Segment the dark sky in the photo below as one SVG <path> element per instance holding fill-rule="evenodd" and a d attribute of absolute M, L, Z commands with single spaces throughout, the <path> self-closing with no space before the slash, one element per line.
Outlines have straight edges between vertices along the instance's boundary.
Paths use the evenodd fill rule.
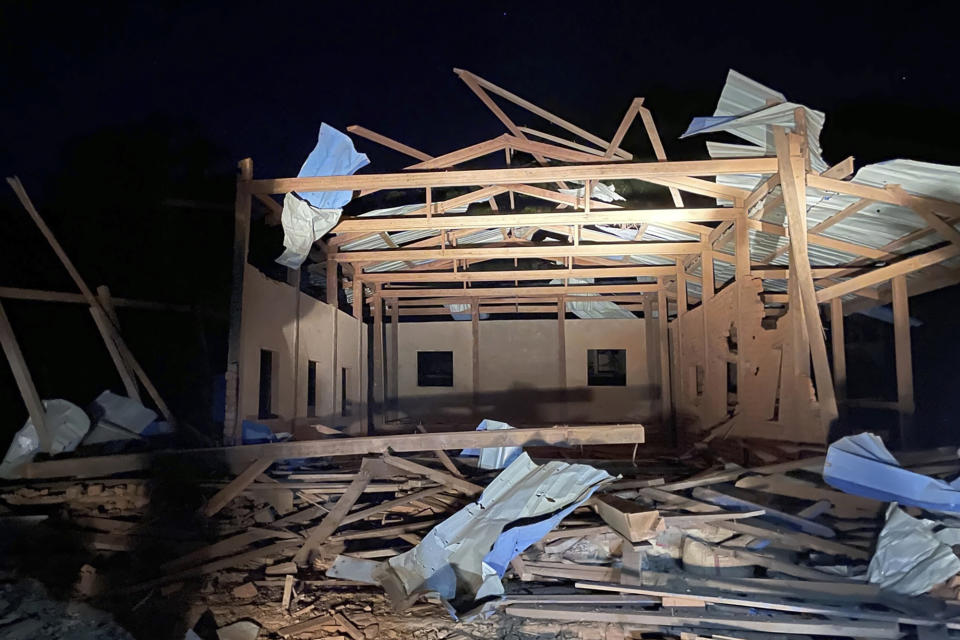
<path fill-rule="evenodd" d="M 435 154 L 497 135 L 502 127 L 450 71 L 455 65 L 472 71 L 608 137 L 632 96 L 643 95 L 662 127 L 668 154 L 684 158 L 694 146 L 679 145 L 675 139 L 691 116 L 711 113 L 728 68 L 734 68 L 828 115 L 824 146 L 828 161 L 854 154 L 863 162 L 898 156 L 947 162 L 958 138 L 949 121 L 960 111 L 955 24 L 949 3 L 804 3 L 790 9 L 786 3 L 658 3 L 635 1 L 590 3 L 394 2 L 69 3 L 3 2 L 0 19 L 4 97 L 0 104 L 3 133 L 0 167 L 27 177 L 55 170 L 66 142 L 102 129 L 159 116 L 179 122 L 219 145 L 230 159 L 253 156 L 257 176 L 294 175 L 312 145 L 321 120 L 341 128 L 359 123 Z M 375 163 L 369 170 L 395 169 L 404 158 L 363 142 Z M 519 116 L 520 123 L 538 125 L 533 117 Z"/>
<path fill-rule="evenodd" d="M 452 72 L 454 66 L 470 70 L 608 139 L 633 96 L 645 96 L 671 159 L 704 158 L 704 139 L 677 140 L 693 115 L 711 115 L 730 67 L 828 115 L 821 142 L 828 163 L 855 154 L 858 165 L 899 157 L 960 165 L 957 21 L 948 3 L 818 3 L 668 2 L 396 2 L 64 3 L 0 0 L 0 173 L 19 176 L 89 284 L 109 284 L 114 295 L 203 305 L 222 314 L 229 294 L 234 173 L 237 160 L 251 155 L 257 177 L 294 176 L 315 142 L 320 123 L 364 126 L 436 155 L 501 134 L 502 126 Z M 63 397 L 84 404 L 107 386 L 123 391 L 101 342 L 82 306 L 8 301 L 5 305 L 42 397 Z M 209 377 L 223 370 L 227 323 L 208 318 L 201 333 L 190 315 L 122 312 L 125 337 L 177 413 L 204 424 Z M 919 408 L 927 423 L 947 431 L 960 407 L 940 399 L 955 396 L 958 349 L 942 347 L 955 332 L 954 315 L 942 315 L 942 307 L 960 308 L 960 292 L 914 298 L 910 311 L 928 324 L 914 335 Z M 0 285 L 71 291 L 73 284 L 4 184 L 0 196 Z M 269 265 L 280 250 L 280 230 L 256 220 L 251 237 L 251 262 Z M 12 430 L 26 415 L 8 371 L 0 366 L 0 424 Z M 892 393 L 892 353 L 860 367 L 867 394 Z M 372 158 L 367 171 L 395 171 L 411 160 L 361 139 L 356 146 Z M 652 154 L 640 128 L 634 126 L 623 144 L 643 160 Z M 166 203 L 170 197 L 210 202 L 203 210 L 179 209 Z M 518 123 L 542 128 L 535 116 L 507 108 Z"/>

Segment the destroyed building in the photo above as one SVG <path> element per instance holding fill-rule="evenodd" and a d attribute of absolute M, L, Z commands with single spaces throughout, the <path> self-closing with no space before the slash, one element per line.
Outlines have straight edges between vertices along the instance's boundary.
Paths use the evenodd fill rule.
<path fill-rule="evenodd" d="M 693 118 L 684 136 L 703 136 L 709 159 L 670 159 L 643 97 L 632 100 L 612 138 L 602 138 L 469 71 L 456 69 L 458 77 L 506 127 L 505 134 L 434 157 L 363 126 L 323 127 L 298 177 L 259 178 L 249 157 L 239 163 L 227 358 L 216 434 L 178 420 L 121 336 L 115 306 L 144 304 L 90 289 L 16 177 L 7 180 L 77 285 L 80 294 L 4 288 L 0 296 L 87 304 L 126 392 L 105 391 L 89 409 L 38 395 L 11 325 L 0 308 L 2 344 L 30 416 L 4 459 L 2 499 L 16 526 L 47 526 L 80 543 L 89 555 L 73 589 L 128 624 L 134 610 L 170 615 L 171 632 L 226 638 L 525 637 L 898 637 L 958 630 L 959 527 L 957 487 L 947 481 L 960 471 L 955 448 L 905 452 L 915 432 L 909 298 L 960 282 L 960 168 L 899 159 L 856 168 L 853 157 L 829 164 L 819 143 L 826 115 L 731 70 L 713 115 Z M 897 401 L 848 395 L 844 324 L 850 314 L 880 314 L 890 304 Z M 158 519 L 161 477 L 184 466 L 196 490 L 189 516 L 172 524 Z M 252 265 L 248 249 L 255 228 L 282 227 L 273 265 Z M 376 173 L 361 149 L 374 142 L 415 160 L 401 173 Z M 896 429 L 869 429 L 846 418 L 860 407 L 891 413 Z M 621 144 L 631 127 L 642 128 L 656 160 L 641 161 Z M 160 448 L 151 438 L 176 432 L 190 447 Z M 500 104 L 521 108 L 538 129 L 510 118 Z M 124 571 L 108 559 L 130 558 Z"/>

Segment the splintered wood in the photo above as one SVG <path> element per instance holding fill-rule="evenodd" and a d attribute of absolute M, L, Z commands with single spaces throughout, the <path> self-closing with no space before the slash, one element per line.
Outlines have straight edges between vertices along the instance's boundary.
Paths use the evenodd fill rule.
<path fill-rule="evenodd" d="M 343 637 L 351 640 L 476 637 L 534 633 L 543 638 L 623 638 L 640 629 L 676 636 L 721 638 L 756 632 L 801 637 L 897 638 L 912 629 L 960 628 L 942 599 L 956 600 L 960 575 L 925 596 L 906 598 L 862 581 L 882 520 L 885 504 L 831 489 L 819 477 L 823 459 L 801 448 L 759 467 L 732 467 L 721 448 L 702 449 L 683 464 L 669 459 L 590 461 L 627 476 L 608 484 L 510 562 L 503 577 L 506 596 L 490 604 L 490 616 L 456 621 L 430 593 L 415 593 L 403 612 L 394 609 L 379 576 L 382 563 L 419 545 L 431 529 L 477 498 L 497 473 L 478 470 L 468 457 L 439 462 L 431 445 L 419 456 L 384 455 L 309 462 L 260 457 L 234 476 L 202 484 L 196 501 L 206 506 L 189 517 L 205 521 L 202 528 L 167 522 L 156 499 L 165 491 L 157 480 L 134 478 L 11 484 L 0 496 L 10 510 L 49 510 L 58 516 L 42 525 L 64 532 L 102 558 L 120 554 L 137 569 L 124 575 L 121 603 L 159 610 L 185 596 L 213 614 L 219 626 L 254 619 L 264 633 L 285 637 Z M 938 451 L 904 456 L 908 465 L 945 476 L 958 468 Z M 290 502 L 276 502 L 277 491 L 288 491 Z"/>

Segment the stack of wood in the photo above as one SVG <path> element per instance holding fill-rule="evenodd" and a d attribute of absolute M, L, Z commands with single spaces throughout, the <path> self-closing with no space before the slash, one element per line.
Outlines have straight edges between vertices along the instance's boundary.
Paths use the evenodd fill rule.
<path fill-rule="evenodd" d="M 380 561 L 412 549 L 431 528 L 477 497 L 498 472 L 477 470 L 474 461 L 435 451 L 406 457 L 388 454 L 305 461 L 257 459 L 233 478 L 184 478 L 173 488 L 154 477 L 97 478 L 67 482 L 21 482 L 1 489 L 8 519 L 48 517 L 40 526 L 63 532 L 87 547 L 83 594 L 105 608 L 151 618 L 178 605 L 188 628 L 209 611 L 220 628 L 252 620 L 261 637 L 352 638 L 554 637 L 611 638 L 650 633 L 679 638 L 863 637 L 896 638 L 915 629 L 923 635 L 960 627 L 953 597 L 903 597 L 864 582 L 864 573 L 883 522 L 884 504 L 835 491 L 821 481 L 822 456 L 788 459 L 753 468 L 734 466 L 708 468 L 705 458 L 589 461 L 620 476 L 512 562 L 504 581 L 506 593 L 491 616 L 456 622 L 429 593 L 404 612 L 396 612 L 380 587 L 335 578 L 325 574 L 339 555 Z"/>

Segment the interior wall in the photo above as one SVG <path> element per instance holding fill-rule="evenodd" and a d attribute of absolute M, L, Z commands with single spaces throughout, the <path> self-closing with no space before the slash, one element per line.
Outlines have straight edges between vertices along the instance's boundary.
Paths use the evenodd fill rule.
<path fill-rule="evenodd" d="M 300 438 L 307 438 L 317 433 L 303 424 L 307 418 L 308 378 L 309 361 L 316 362 L 316 421 L 331 427 L 345 427 L 348 433 L 366 434 L 366 340 L 361 321 L 301 292 L 295 287 L 269 278 L 248 264 L 244 276 L 241 340 L 242 350 L 239 406 L 242 419 L 266 424 L 276 431 L 292 431 Z M 261 349 L 273 351 L 272 411 L 276 418 L 258 418 Z M 346 396 L 349 408 L 348 415 L 343 416 L 342 368 L 348 369 Z"/>
<path fill-rule="evenodd" d="M 468 424 L 484 417 L 520 424 L 609 422 L 616 421 L 649 421 L 657 415 L 657 382 L 649 374 L 646 332 L 643 319 L 569 319 L 565 320 L 566 384 L 561 381 L 558 320 L 481 320 L 479 324 L 479 378 L 475 396 L 473 376 L 472 325 L 469 321 L 430 322 L 426 323 L 404 322 L 399 323 L 398 358 L 399 411 L 412 418 Z M 627 351 L 626 386 L 587 386 L 587 349 L 623 349 Z M 453 355 L 453 387 L 419 387 L 417 377 L 417 351 L 451 351 Z"/>
<path fill-rule="evenodd" d="M 765 312 L 760 296 L 762 281 L 756 278 L 748 278 L 729 285 L 705 303 L 683 313 L 670 324 L 674 348 L 671 354 L 671 367 L 676 383 L 674 390 L 674 407 L 681 440 L 699 441 L 711 430 L 722 431 L 725 437 L 744 436 L 803 442 L 821 442 L 826 436 L 819 422 L 818 411 L 809 371 L 809 346 L 798 344 L 794 314 L 789 313 L 764 321 Z M 735 392 L 728 385 L 732 379 L 736 379 Z"/>

